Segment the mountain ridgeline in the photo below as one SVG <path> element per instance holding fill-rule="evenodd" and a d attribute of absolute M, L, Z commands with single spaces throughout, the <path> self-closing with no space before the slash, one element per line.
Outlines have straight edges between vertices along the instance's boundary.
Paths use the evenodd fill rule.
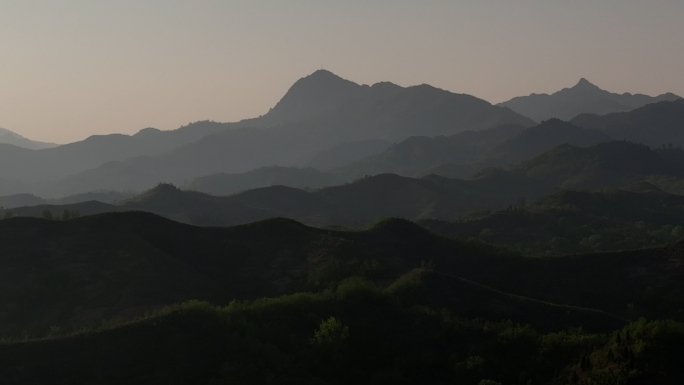
<path fill-rule="evenodd" d="M 32 151 L 16 148 L 0 151 L 0 179 L 15 181 L 17 188 L 6 187 L 5 194 L 31 192 L 46 196 L 59 196 L 101 189 L 138 190 L 160 181 L 182 182 L 189 179 L 220 172 L 229 173 L 246 172 L 259 167 L 301 165 L 322 151 L 347 142 L 374 140 L 397 141 L 413 135 L 448 135 L 467 130 L 478 130 L 508 123 L 532 125 L 532 121 L 507 109 L 494 106 L 485 101 L 468 95 L 456 94 L 425 85 L 404 88 L 388 83 L 364 86 L 343 79 L 327 71 L 320 70 L 296 82 L 277 105 L 263 116 L 234 123 L 199 122 L 171 131 L 161 131 L 150 128 L 131 136 L 123 135 L 93 136 L 83 141 L 44 150 Z M 29 191 L 18 183 L 30 184 Z"/>
<path fill-rule="evenodd" d="M 532 94 L 528 96 L 520 96 L 499 104 L 530 118 L 538 122 L 553 118 L 558 118 L 567 121 L 578 115 L 585 113 L 601 115 L 620 112 L 626 112 L 653 103 L 664 101 L 674 101 L 682 97 L 671 93 L 667 93 L 653 97 L 648 95 L 624 93 L 620 94 L 614 93 L 601 89 L 583 78 L 572 88 L 565 88 L 552 94 Z"/>

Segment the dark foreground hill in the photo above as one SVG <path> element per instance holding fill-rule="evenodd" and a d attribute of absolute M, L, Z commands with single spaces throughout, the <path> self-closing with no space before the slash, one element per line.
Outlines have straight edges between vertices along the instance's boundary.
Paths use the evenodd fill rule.
<path fill-rule="evenodd" d="M 365 231 L 347 232 L 314 229 L 289 220 L 276 219 L 233 228 L 201 228 L 176 223 L 145 213 L 118 213 L 57 222 L 23 217 L 0 221 L 0 235 L 4 250 L 0 262 L 0 304 L 4 336 L 14 336 L 15 342 L 0 342 L 0 382 L 10 384 L 64 383 L 75 384 L 108 383 L 299 383 L 326 384 L 370 382 L 423 383 L 478 383 L 482 380 L 565 384 L 608 375 L 632 383 L 677 381 L 677 349 L 684 339 L 684 326 L 672 321 L 626 323 L 625 318 L 640 315 L 680 318 L 684 297 L 681 270 L 684 244 L 646 250 L 549 258 L 524 258 L 484 245 L 440 238 L 404 220 L 387 220 Z M 158 307 L 187 299 L 211 300 L 224 308 L 194 301 L 164 309 Z M 130 316 L 157 308 L 155 314 L 130 322 Z M 64 332 L 100 321 L 98 326 L 71 333 Z M 39 333 L 52 338 L 15 341 Z M 102 321 L 117 315 L 125 320 Z"/>
<path fill-rule="evenodd" d="M 662 309 L 659 302 L 646 302 L 643 290 L 649 284 L 657 291 L 666 288 L 675 299 L 681 289 L 678 270 L 668 268 L 678 264 L 681 245 L 649 251 L 551 259 L 527 259 L 503 253 L 496 249 L 438 237 L 407 221 L 387 220 L 363 232 L 338 232 L 309 228 L 293 221 L 277 219 L 231 228 L 203 228 L 184 225 L 145 213 L 120 213 L 85 217 L 68 221 L 16 218 L 0 221 L 3 246 L 2 273 L 3 333 L 13 334 L 22 330 L 45 330 L 52 326 L 78 326 L 109 317 L 124 316 L 162 305 L 195 298 L 218 302 L 324 288 L 347 277 L 357 275 L 385 283 L 427 262 L 436 266 L 439 271 L 505 292 L 549 302 L 598 309 L 625 316 L 625 303 L 632 303 L 642 314 L 676 316 L 675 309 Z M 499 313 L 504 318 L 531 317 L 530 313 Z M 576 280 L 582 271 L 593 271 L 596 275 Z M 501 293 L 476 290 L 479 297 Z M 550 327 L 539 320 L 527 320 L 538 326 Z M 564 282 L 557 287 L 548 287 L 554 282 Z M 598 327 L 591 321 L 585 327 Z M 458 281 L 461 287 L 470 283 Z"/>
<path fill-rule="evenodd" d="M 224 384 L 239 383 L 332 384 L 355 383 L 443 384 L 447 383 L 490 384 L 510 383 L 579 384 L 592 383 L 675 384 L 682 380 L 677 351 L 684 340 L 684 325 L 673 321 L 634 322 L 610 334 L 593 334 L 577 329 L 555 333 L 540 333 L 529 327 L 506 322 L 471 321 L 454 317 L 445 309 L 403 306 L 396 296 L 366 283 L 352 281 L 340 286 L 333 294 L 302 294 L 219 307 L 199 302 L 191 302 L 165 309 L 145 319 L 62 338 L 0 344 L 0 380 L 6 384 L 68 383 L 73 384 Z"/>

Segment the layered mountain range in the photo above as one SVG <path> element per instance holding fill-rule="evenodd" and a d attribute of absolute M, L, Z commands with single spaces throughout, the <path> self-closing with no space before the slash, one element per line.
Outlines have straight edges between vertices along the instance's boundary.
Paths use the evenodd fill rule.
<path fill-rule="evenodd" d="M 456 94 L 426 85 L 402 87 L 387 82 L 361 86 L 322 69 L 295 82 L 279 102 L 263 116 L 235 123 L 197 122 L 169 132 L 148 128 L 130 136 L 120 134 L 93 136 L 83 141 L 46 149 L 32 150 L 0 143 L 0 195 L 28 193 L 54 199 L 82 193 L 111 191 L 140 192 L 162 182 L 222 195 L 277 184 L 300 188 L 318 188 L 346 182 L 368 175 L 394 173 L 405 176 L 440 175 L 465 178 L 486 167 L 493 166 L 503 167 L 530 158 L 561 144 L 588 146 L 616 139 L 657 145 L 682 143 L 679 126 L 684 119 L 683 103 L 675 101 L 653 104 L 628 112 L 602 116 L 589 114 L 593 109 L 579 108 L 584 113 L 568 123 L 552 118 L 535 126 L 532 119 L 468 95 Z M 589 101 L 616 95 L 599 89 L 583 79 L 577 86 L 551 95 L 562 104 L 571 105 L 570 96 Z M 645 95 L 618 95 L 627 107 L 654 100 Z"/>
<path fill-rule="evenodd" d="M 654 97 L 642 94 L 622 93 L 624 94 L 613 93 L 602 89 L 582 78 L 575 86 L 563 89 L 552 94 L 533 94 L 526 96 L 520 96 L 498 104 L 511 109 L 538 122 L 552 118 L 558 118 L 564 120 L 568 120 L 582 113 L 589 113 L 601 115 L 618 112 L 626 112 L 645 105 L 662 101 L 672 101 L 682 98 L 672 93 L 666 93 Z"/>

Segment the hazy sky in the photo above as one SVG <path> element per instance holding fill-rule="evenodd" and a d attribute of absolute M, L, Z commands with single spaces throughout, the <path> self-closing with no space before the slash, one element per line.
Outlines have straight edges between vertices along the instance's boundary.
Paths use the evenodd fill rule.
<path fill-rule="evenodd" d="M 138 0 L 132 1 L 0 0 L 0 126 L 35 140 L 63 143 L 80 140 L 92 134 L 133 133 L 147 126 L 170 130 L 197 120 L 233 121 L 265 114 L 296 80 L 322 67 L 362 85 L 386 80 L 404 86 L 426 83 L 454 92 L 471 94 L 494 103 L 530 93 L 552 92 L 574 85 L 582 76 L 608 91 L 658 94 L 670 91 L 684 96 L 684 0 L 535 0 L 332 1 Z"/>

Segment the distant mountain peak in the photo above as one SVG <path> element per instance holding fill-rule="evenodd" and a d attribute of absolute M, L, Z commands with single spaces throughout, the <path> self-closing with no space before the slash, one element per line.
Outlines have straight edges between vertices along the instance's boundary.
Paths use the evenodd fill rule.
<path fill-rule="evenodd" d="M 585 113 L 597 114 L 601 115 L 616 112 L 625 112 L 654 102 L 674 100 L 678 97 L 670 93 L 654 97 L 646 95 L 626 93 L 620 94 L 604 90 L 593 84 L 585 78 L 581 78 L 573 87 L 565 88 L 551 94 L 532 94 L 528 96 L 519 96 L 499 104 L 536 121 L 542 121 L 554 117 L 565 120 L 569 120 L 578 115 Z"/>
<path fill-rule="evenodd" d="M 339 76 L 327 70 L 321 69 L 322 70 L 317 70 L 311 74 L 300 79 L 294 83 L 288 92 L 296 91 L 301 88 L 308 88 L 313 87 L 317 88 L 344 85 L 353 85 L 358 86 L 358 84 L 342 78 Z"/>
<path fill-rule="evenodd" d="M 602 90 L 597 86 L 595 85 L 590 82 L 585 78 L 581 78 L 578 82 L 573 88 L 573 89 L 594 90 Z"/>
<path fill-rule="evenodd" d="M 318 116 L 326 115 L 336 111 L 345 103 L 357 97 L 361 86 L 351 81 L 343 79 L 329 71 L 321 69 L 296 81 L 278 103 L 268 113 L 262 120 L 268 125 L 286 121 L 306 120 Z"/>
<path fill-rule="evenodd" d="M 343 79 L 330 71 L 324 69 L 320 69 L 315 71 L 310 75 L 304 78 L 317 77 L 330 77 L 332 78 Z"/>

